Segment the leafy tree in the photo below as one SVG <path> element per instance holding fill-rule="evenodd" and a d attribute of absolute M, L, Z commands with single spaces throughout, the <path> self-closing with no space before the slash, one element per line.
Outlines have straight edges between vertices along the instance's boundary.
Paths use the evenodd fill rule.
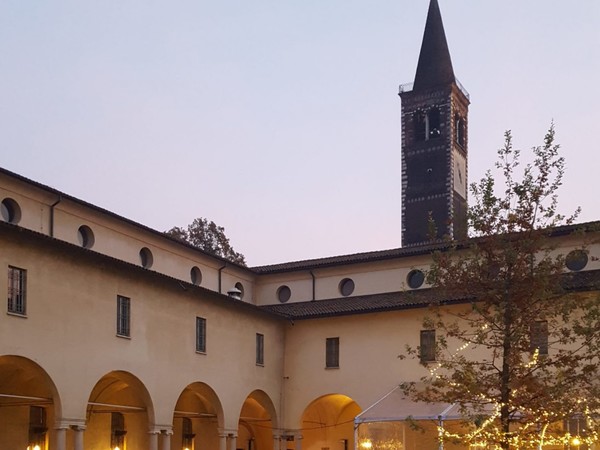
<path fill-rule="evenodd" d="M 178 227 L 174 227 L 164 233 L 169 236 L 189 244 L 213 255 L 224 258 L 234 263 L 246 266 L 244 255 L 235 251 L 231 245 L 225 233 L 225 228 L 219 226 L 205 218 L 199 217 L 185 228 Z"/>
<path fill-rule="evenodd" d="M 564 273 L 565 258 L 559 253 L 551 236 L 561 225 L 572 224 L 578 212 L 567 218 L 557 212 L 559 188 L 564 174 L 564 160 L 555 141 L 555 130 L 552 124 L 541 146 L 533 148 L 533 163 L 525 165 L 519 177 L 520 151 L 513 148 L 511 133 L 505 133 L 505 144 L 499 151 L 496 167 L 503 172 L 504 186 L 499 190 L 490 170 L 479 182 L 469 186 L 474 201 L 467 214 L 471 238 L 463 244 L 451 243 L 448 250 L 435 251 L 427 276 L 429 284 L 447 301 L 456 300 L 460 305 L 433 304 L 423 327 L 436 330 L 435 365 L 427 364 L 430 373 L 418 383 L 403 383 L 406 394 L 416 401 L 454 403 L 459 405 L 463 417 L 462 432 L 445 436 L 467 445 L 485 445 L 489 448 L 540 448 L 544 445 L 567 445 L 576 435 L 582 445 L 598 439 L 597 413 L 600 409 L 598 378 L 600 370 L 600 310 L 598 298 L 568 290 L 569 276 Z M 564 424 L 579 420 L 578 430 L 565 433 Z M 419 348 L 407 350 L 415 356 L 420 352 Z"/>

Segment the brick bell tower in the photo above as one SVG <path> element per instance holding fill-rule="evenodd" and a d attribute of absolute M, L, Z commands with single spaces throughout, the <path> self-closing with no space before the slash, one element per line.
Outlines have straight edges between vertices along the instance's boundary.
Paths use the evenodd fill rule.
<path fill-rule="evenodd" d="M 402 245 L 406 247 L 435 242 L 446 237 L 457 240 L 467 238 L 467 141 L 469 95 L 455 77 L 437 0 L 431 0 L 430 4 L 414 83 L 400 86 L 402 139 Z M 436 227 L 431 227 L 430 215 Z M 432 228 L 437 231 L 432 236 Z"/>

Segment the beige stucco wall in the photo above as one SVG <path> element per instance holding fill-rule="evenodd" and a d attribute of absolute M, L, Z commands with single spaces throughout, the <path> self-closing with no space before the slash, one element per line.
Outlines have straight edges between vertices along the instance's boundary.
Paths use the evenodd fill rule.
<path fill-rule="evenodd" d="M 259 389 L 267 393 L 275 406 L 279 408 L 283 354 L 283 329 L 281 322 L 232 300 L 191 289 L 184 290 L 179 284 L 145 275 L 144 271 L 107 264 L 76 249 L 57 250 L 52 243 L 40 245 L 24 239 L 10 239 L 0 235 L 4 247 L 0 255 L 0 269 L 6 273 L 8 264 L 27 269 L 27 317 L 0 314 L 0 355 L 19 355 L 36 362 L 46 371 L 58 390 L 62 406 L 62 418 L 85 420 L 86 405 L 93 387 L 104 375 L 116 370 L 130 372 L 147 389 L 153 405 L 155 424 L 171 424 L 175 404 L 184 387 L 195 382 L 205 382 L 216 392 L 223 407 L 226 428 L 236 428 L 242 404 L 251 391 Z M 131 297 L 131 339 L 116 337 L 116 295 Z M 195 319 L 197 315 L 207 319 L 207 351 L 204 355 L 195 353 Z M 265 367 L 255 365 L 255 333 L 265 334 Z M 0 291 L 7 292 L 7 282 L 5 277 L 0 277 Z"/>

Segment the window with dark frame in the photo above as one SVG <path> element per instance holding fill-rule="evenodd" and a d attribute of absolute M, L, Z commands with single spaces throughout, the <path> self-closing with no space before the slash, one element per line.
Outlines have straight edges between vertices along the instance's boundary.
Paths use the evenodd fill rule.
<path fill-rule="evenodd" d="M 47 424 L 47 416 L 46 411 L 43 407 L 37 406 L 30 406 L 29 417 L 29 434 L 28 439 L 30 448 L 43 448 L 45 442 L 48 429 Z"/>
<path fill-rule="evenodd" d="M 130 337 L 130 298 L 118 295 L 117 298 L 117 335 L 124 337 Z"/>
<path fill-rule="evenodd" d="M 123 414 L 119 412 L 111 412 L 111 448 L 118 448 L 123 449 L 125 442 L 125 437 L 127 433 L 125 426 L 125 418 Z"/>
<path fill-rule="evenodd" d="M 15 267 L 8 266 L 8 312 L 13 314 L 26 315 L 26 270 Z"/>
<path fill-rule="evenodd" d="M 256 364 L 261 366 L 264 365 L 264 335 L 257 332 L 256 337 Z"/>
<path fill-rule="evenodd" d="M 538 355 L 548 355 L 548 322 L 544 320 L 540 320 L 533 323 L 531 327 L 530 348 L 532 353 L 538 350 Z"/>
<path fill-rule="evenodd" d="M 196 317 L 196 352 L 202 353 L 206 353 L 206 318 Z"/>
<path fill-rule="evenodd" d="M 436 360 L 436 330 L 421 330 L 420 335 L 420 360 L 422 363 L 433 362 Z"/>
<path fill-rule="evenodd" d="M 326 368 L 339 368 L 339 337 L 334 337 L 332 338 L 326 338 Z"/>

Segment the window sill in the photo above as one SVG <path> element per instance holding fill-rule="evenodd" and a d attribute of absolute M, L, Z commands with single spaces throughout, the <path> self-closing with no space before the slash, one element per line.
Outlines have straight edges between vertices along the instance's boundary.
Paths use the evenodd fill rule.
<path fill-rule="evenodd" d="M 263 367 L 265 366 L 264 363 L 256 363 L 256 366 L 259 367 Z"/>
<path fill-rule="evenodd" d="M 120 334 L 116 334 L 116 337 L 125 339 L 130 340 L 131 340 L 131 336 L 123 335 Z"/>
<path fill-rule="evenodd" d="M 205 355 L 208 353 L 205 351 L 200 351 L 196 350 L 195 353 L 201 355 Z"/>
<path fill-rule="evenodd" d="M 337 370 L 341 368 L 339 366 L 335 366 L 327 367 L 326 365 L 325 370 Z"/>
<path fill-rule="evenodd" d="M 7 315 L 17 317 L 23 318 L 27 318 L 27 314 L 26 313 L 22 313 L 7 311 Z"/>

